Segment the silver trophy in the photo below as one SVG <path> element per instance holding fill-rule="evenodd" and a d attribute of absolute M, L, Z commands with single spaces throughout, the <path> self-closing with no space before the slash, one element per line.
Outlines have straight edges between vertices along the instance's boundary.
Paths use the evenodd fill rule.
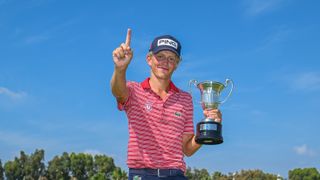
<path fill-rule="evenodd" d="M 193 85 L 197 87 L 200 91 L 201 95 L 201 102 L 202 108 L 205 110 L 216 109 L 220 106 L 218 105 L 225 103 L 226 101 L 230 96 L 232 92 L 234 85 L 232 80 L 230 79 L 226 79 L 224 84 L 219 82 L 213 81 L 204 81 L 199 83 L 198 81 L 194 80 L 190 80 L 189 83 L 190 91 L 191 89 L 191 85 Z M 222 131 L 222 127 L 221 123 L 217 122 L 213 119 L 208 118 L 204 118 L 202 121 L 197 124 L 197 128 L 196 137 L 195 141 L 199 144 L 219 144 L 223 143 Z M 225 100 L 220 100 L 220 96 L 222 91 L 227 88 L 230 84 L 231 86 L 230 90 L 228 94 L 224 99 Z"/>

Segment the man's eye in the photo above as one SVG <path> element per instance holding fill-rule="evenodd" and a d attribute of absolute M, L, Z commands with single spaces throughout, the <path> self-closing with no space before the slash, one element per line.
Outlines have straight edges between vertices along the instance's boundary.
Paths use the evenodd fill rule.
<path fill-rule="evenodd" d="M 171 62 L 175 62 L 175 58 L 171 57 L 170 57 L 167 59 Z"/>
<path fill-rule="evenodd" d="M 163 59 L 164 56 L 160 55 L 156 56 L 159 58 L 157 59 Z"/>

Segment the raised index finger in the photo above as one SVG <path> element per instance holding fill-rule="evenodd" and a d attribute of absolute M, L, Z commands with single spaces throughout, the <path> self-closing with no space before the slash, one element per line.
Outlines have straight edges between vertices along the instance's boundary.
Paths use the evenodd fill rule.
<path fill-rule="evenodd" d="M 128 29 L 127 32 L 126 40 L 125 44 L 128 46 L 130 46 L 131 40 L 131 29 Z"/>

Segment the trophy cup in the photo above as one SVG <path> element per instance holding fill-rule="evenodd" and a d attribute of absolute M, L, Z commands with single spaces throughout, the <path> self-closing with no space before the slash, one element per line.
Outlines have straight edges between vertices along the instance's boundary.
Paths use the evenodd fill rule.
<path fill-rule="evenodd" d="M 189 82 L 190 92 L 191 90 L 191 86 L 192 84 L 197 87 L 200 91 L 201 95 L 201 103 L 202 107 L 204 110 L 217 109 L 219 105 L 225 103 L 231 94 L 234 86 L 233 81 L 230 79 L 226 79 L 224 84 L 219 82 L 213 81 L 204 81 L 199 83 L 198 81 L 194 80 L 190 80 Z M 197 128 L 195 141 L 199 144 L 219 144 L 223 143 L 222 131 L 222 127 L 221 123 L 217 122 L 213 119 L 207 118 L 205 118 L 197 124 Z M 228 94 L 224 99 L 223 101 L 220 100 L 220 96 L 222 91 L 231 84 L 231 88 Z"/>

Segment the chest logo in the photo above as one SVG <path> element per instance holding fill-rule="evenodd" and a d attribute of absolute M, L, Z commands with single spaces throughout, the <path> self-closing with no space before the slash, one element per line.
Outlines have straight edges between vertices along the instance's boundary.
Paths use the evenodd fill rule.
<path fill-rule="evenodd" d="M 152 103 L 150 102 L 146 102 L 145 107 L 146 111 L 151 111 L 152 109 Z"/>
<path fill-rule="evenodd" d="M 174 114 L 179 117 L 182 115 L 180 112 L 175 112 Z"/>

